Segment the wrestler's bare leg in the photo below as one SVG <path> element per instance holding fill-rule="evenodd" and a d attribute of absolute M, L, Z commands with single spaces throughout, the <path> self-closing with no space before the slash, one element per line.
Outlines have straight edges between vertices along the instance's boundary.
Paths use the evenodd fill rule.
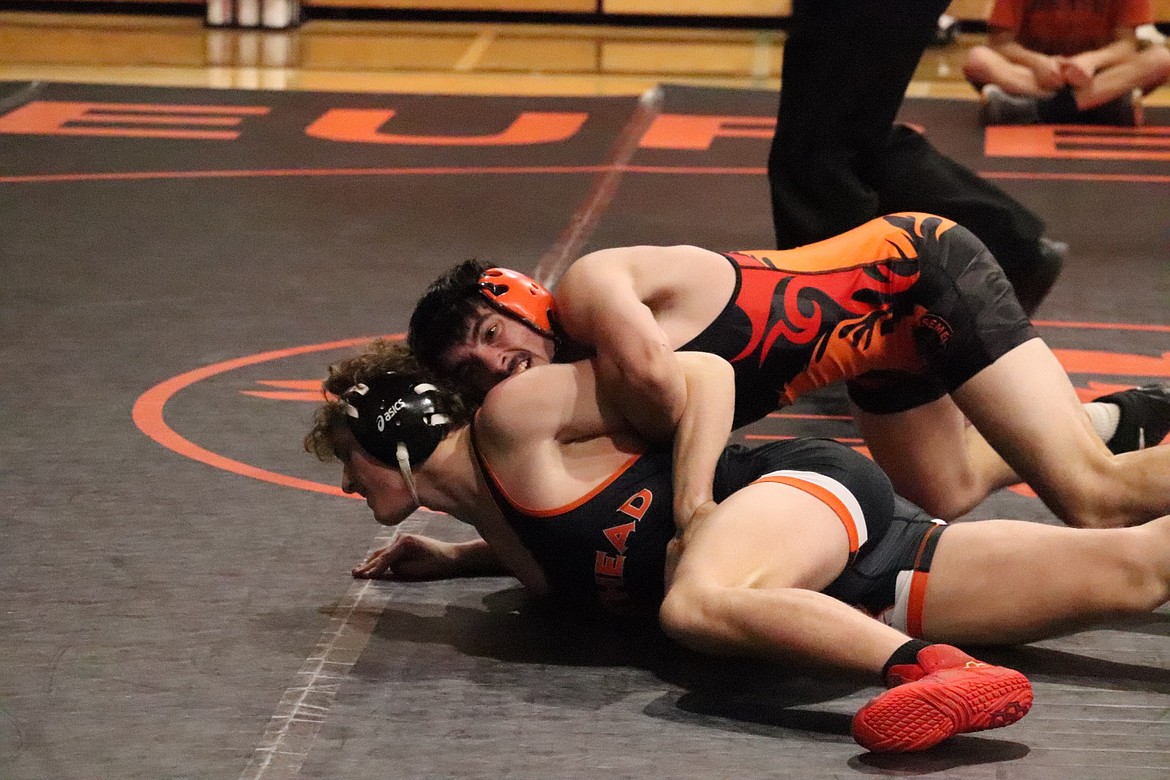
<path fill-rule="evenodd" d="M 931 641 L 986 644 L 1019 643 L 1055 635 L 1118 616 L 1147 613 L 1170 599 L 1170 517 L 1161 517 L 1139 527 L 1119 529 L 1073 529 L 1020 521 L 994 520 L 953 525 L 943 533 L 935 552 L 926 589 L 923 622 L 923 637 Z"/>
<path fill-rule="evenodd" d="M 873 458 L 890 477 L 896 492 L 939 519 L 952 520 L 970 511 L 995 490 L 1019 483 L 1020 478 L 967 421 L 965 416 L 950 397 L 943 398 L 907 411 L 889 414 L 872 414 L 853 407 L 854 418 Z"/>
<path fill-rule="evenodd" d="M 1016 347 L 954 391 L 952 398 L 988 442 L 1060 518 L 1072 525 L 1087 527 L 1119 527 L 1141 523 L 1170 513 L 1170 447 L 1159 446 L 1114 456 L 1096 434 L 1061 364 L 1039 337 Z"/>
<path fill-rule="evenodd" d="M 660 614 L 663 628 L 674 640 L 704 653 L 800 662 L 877 675 L 893 652 L 908 640 L 906 635 L 819 591 L 840 575 L 848 560 L 849 540 L 841 519 L 824 503 L 799 488 L 767 482 L 742 488 L 689 530 Z"/>
<path fill-rule="evenodd" d="M 952 393 L 957 410 L 940 401 L 897 415 L 860 414 L 857 421 L 876 461 L 890 474 L 897 490 L 939 517 L 955 517 L 972 508 L 986 493 L 1014 482 L 1012 471 L 1029 484 L 1060 519 L 1079 527 L 1120 527 L 1140 523 L 1170 513 L 1170 447 L 1157 447 L 1113 456 L 1097 435 L 1062 366 L 1043 341 L 1037 338 L 1016 347 Z M 981 437 L 963 427 L 962 417 L 969 419 Z"/>

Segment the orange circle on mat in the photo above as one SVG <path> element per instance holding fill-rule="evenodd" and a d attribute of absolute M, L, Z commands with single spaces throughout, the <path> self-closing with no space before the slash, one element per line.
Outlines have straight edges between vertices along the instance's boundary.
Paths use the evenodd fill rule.
<path fill-rule="evenodd" d="M 134 403 L 132 418 L 137 427 L 150 438 L 181 455 L 226 471 L 284 486 L 348 497 L 338 487 L 277 473 L 219 455 L 194 443 L 175 431 L 164 421 L 164 405 L 175 395 L 189 386 L 214 376 L 245 367 L 308 353 L 366 345 L 376 337 L 365 337 L 271 351 L 221 362 L 190 371 L 164 381 L 146 391 Z M 382 338 L 401 339 L 405 334 L 393 334 Z"/>
<path fill-rule="evenodd" d="M 363 337 L 265 352 L 221 362 L 190 371 L 159 383 L 142 394 L 135 402 L 132 415 L 134 422 L 143 433 L 163 446 L 189 458 L 226 471 L 275 484 L 339 496 L 347 496 L 337 486 L 320 483 L 271 471 L 220 455 L 192 442 L 171 428 L 164 420 L 164 407 L 169 400 L 185 388 L 211 377 L 246 367 L 304 354 L 366 345 L 376 337 Z M 1100 373 L 1131 374 L 1136 377 L 1156 377 L 1170 380 L 1170 352 L 1158 357 L 1109 353 L 1114 356 L 1108 361 L 1112 370 Z M 1039 321 L 1035 324 L 1043 328 L 1132 331 L 1170 333 L 1170 325 L 1052 321 Z M 1066 371 L 1086 374 L 1089 367 L 1076 362 L 1070 367 L 1066 358 Z M 402 339 L 405 334 L 391 334 L 381 338 Z M 1026 494 L 1032 493 L 1022 486 L 1015 489 Z M 1068 350 L 1053 350 L 1059 354 L 1063 352 L 1073 354 Z M 1091 358 L 1098 353 L 1083 353 Z M 1083 356 L 1080 361 L 1089 362 Z"/>

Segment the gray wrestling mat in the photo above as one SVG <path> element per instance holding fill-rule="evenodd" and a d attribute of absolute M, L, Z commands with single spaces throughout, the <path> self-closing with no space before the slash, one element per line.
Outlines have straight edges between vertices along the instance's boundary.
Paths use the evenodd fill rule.
<path fill-rule="evenodd" d="M 868 756 L 848 736 L 849 715 L 878 689 L 788 669 L 696 658 L 620 622 L 559 619 L 534 607 L 507 578 L 410 584 L 353 582 L 348 569 L 384 537 L 361 502 L 337 495 L 338 466 L 319 464 L 299 448 L 325 366 L 374 335 L 401 333 L 414 299 L 437 272 L 473 254 L 526 270 L 555 268 L 588 248 L 637 243 L 694 243 L 720 249 L 764 247 L 772 242 L 763 167 L 775 97 L 769 93 L 670 88 L 641 102 L 630 98 L 443 97 L 164 89 L 47 84 L 0 84 L 0 336 L 2 451 L 0 494 L 0 779 L 9 780 L 120 778 L 513 778 L 909 777 L 1158 780 L 1170 776 L 1170 613 L 981 656 L 1021 668 L 1036 685 L 1036 706 L 1024 721 L 1005 730 L 962 736 L 922 756 Z M 989 147 L 966 102 L 910 101 L 904 113 L 944 148 L 1044 214 L 1051 234 L 1074 246 L 1067 272 L 1040 313 L 1041 325 L 1085 396 L 1170 375 L 1170 188 L 1170 118 L 1152 110 L 1143 132 L 1032 137 L 1027 157 L 1001 137 Z M 740 433 L 751 440 L 802 434 L 857 437 L 828 393 Z M 1036 499 L 1005 490 L 974 514 L 1053 521 Z M 407 529 L 454 538 L 467 531 L 449 517 L 419 511 Z M 677 116 L 701 118 L 684 133 L 667 125 Z"/>

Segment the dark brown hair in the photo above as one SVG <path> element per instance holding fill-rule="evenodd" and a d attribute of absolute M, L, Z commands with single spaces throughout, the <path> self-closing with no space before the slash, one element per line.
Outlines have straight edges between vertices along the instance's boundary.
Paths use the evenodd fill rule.
<path fill-rule="evenodd" d="M 465 339 L 475 315 L 487 305 L 479 289 L 479 279 L 489 267 L 479 260 L 471 259 L 453 267 L 433 282 L 419 299 L 411 316 L 407 338 L 410 349 L 423 367 L 437 375 L 441 375 L 440 361 L 445 353 Z"/>

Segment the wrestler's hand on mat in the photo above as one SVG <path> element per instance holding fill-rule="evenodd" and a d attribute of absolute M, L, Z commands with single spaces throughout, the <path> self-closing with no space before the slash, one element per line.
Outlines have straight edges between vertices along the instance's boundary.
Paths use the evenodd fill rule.
<path fill-rule="evenodd" d="M 364 563 L 352 569 L 352 577 L 367 579 L 412 580 L 442 579 L 460 575 L 456 545 L 416 534 L 400 534 L 389 544 L 371 553 Z"/>

